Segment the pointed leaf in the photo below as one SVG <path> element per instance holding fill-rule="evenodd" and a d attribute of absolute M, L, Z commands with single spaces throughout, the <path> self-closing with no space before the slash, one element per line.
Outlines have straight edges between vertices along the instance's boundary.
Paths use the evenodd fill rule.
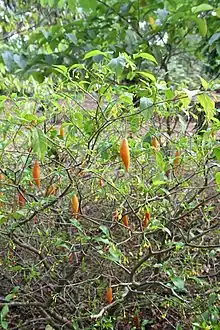
<path fill-rule="evenodd" d="M 1 318 L 4 319 L 5 319 L 6 315 L 8 314 L 9 310 L 8 304 L 7 304 L 2 308 L 1 313 Z"/>
<path fill-rule="evenodd" d="M 109 62 L 109 66 L 114 73 L 116 74 L 117 78 L 123 73 L 124 68 L 126 64 L 126 61 L 124 57 L 120 56 L 116 58 L 114 58 Z"/>
<path fill-rule="evenodd" d="M 202 11 L 208 11 L 213 9 L 213 6 L 210 5 L 206 3 L 202 3 L 204 4 L 200 4 L 199 6 L 192 7 L 192 12 L 194 13 L 198 13 Z"/>
<path fill-rule="evenodd" d="M 32 130 L 32 142 L 33 152 L 34 152 L 38 155 L 39 159 L 43 161 L 44 159 L 44 157 L 47 151 L 47 140 L 46 136 L 40 129 L 36 128 Z"/>
<path fill-rule="evenodd" d="M 144 77 L 144 78 L 149 79 L 154 82 L 156 82 L 156 79 L 153 74 L 146 72 L 137 72 Z"/>
<path fill-rule="evenodd" d="M 103 52 L 99 50 L 93 50 L 85 54 L 84 59 L 83 57 L 84 61 L 86 59 L 88 59 L 94 56 L 100 55 L 107 56 L 107 53 Z"/>
<path fill-rule="evenodd" d="M 213 118 L 215 113 L 215 103 L 209 96 L 205 94 L 202 94 L 197 96 L 200 103 L 203 108 L 205 113 L 206 113 L 207 119 L 209 120 Z"/>
<path fill-rule="evenodd" d="M 216 182 L 218 185 L 219 187 L 220 185 L 220 172 L 217 172 L 215 176 Z"/>
<path fill-rule="evenodd" d="M 134 59 L 141 58 L 139 57 L 146 59 L 155 63 L 158 64 L 158 63 L 154 56 L 148 53 L 138 53 L 140 54 L 136 54 L 132 55 L 134 56 Z"/>

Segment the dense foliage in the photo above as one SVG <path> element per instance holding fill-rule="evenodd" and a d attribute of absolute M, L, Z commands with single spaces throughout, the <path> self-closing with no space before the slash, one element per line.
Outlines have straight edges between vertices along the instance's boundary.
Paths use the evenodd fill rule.
<path fill-rule="evenodd" d="M 220 250 L 219 231 L 220 159 L 218 106 L 220 38 L 219 24 L 220 8 L 217 1 L 145 1 L 60 0 L 18 1 L 9 0 L 0 2 L 0 14 L 2 19 L 0 47 L 0 239 L 0 324 L 3 329 L 192 329 L 219 330 L 219 254 Z"/>

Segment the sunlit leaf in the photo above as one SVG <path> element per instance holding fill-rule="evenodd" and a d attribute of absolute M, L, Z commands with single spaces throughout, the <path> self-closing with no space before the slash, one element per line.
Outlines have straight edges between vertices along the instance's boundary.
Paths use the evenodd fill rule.
<path fill-rule="evenodd" d="M 153 74 L 146 72 L 137 72 L 144 77 L 144 78 L 149 79 L 154 82 L 156 82 L 156 79 Z"/>
<path fill-rule="evenodd" d="M 34 128 L 32 132 L 32 144 L 33 152 L 37 154 L 39 158 L 39 159 L 43 161 L 46 153 L 47 151 L 48 144 L 47 143 L 47 138 L 43 132 L 38 128 Z"/>
<path fill-rule="evenodd" d="M 83 60 L 88 59 L 94 56 L 100 55 L 107 56 L 107 53 L 103 52 L 99 50 L 93 50 L 85 54 L 84 58 L 85 59 Z"/>
<path fill-rule="evenodd" d="M 148 53 L 138 53 L 140 54 L 136 54 L 132 55 L 134 56 L 134 59 L 141 58 L 143 58 L 153 62 L 157 64 L 158 64 L 157 61 L 154 56 Z"/>
<path fill-rule="evenodd" d="M 213 9 L 213 6 L 210 5 L 206 3 L 202 3 L 204 4 L 200 4 L 199 6 L 192 7 L 192 12 L 194 13 L 198 13 L 202 11 L 208 11 Z"/>

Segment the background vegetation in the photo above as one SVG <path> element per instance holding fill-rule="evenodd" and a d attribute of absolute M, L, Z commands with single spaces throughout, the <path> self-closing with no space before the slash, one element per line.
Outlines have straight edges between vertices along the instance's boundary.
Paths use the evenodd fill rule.
<path fill-rule="evenodd" d="M 219 233 L 220 158 L 219 131 L 220 8 L 218 1 L 180 0 L 122 0 L 45 0 L 37 1 L 5 0 L 0 2 L 0 279 L 0 322 L 2 329 L 122 329 L 194 329 L 219 330 L 219 254 L 220 250 Z M 131 165 L 127 174 L 119 152 L 122 138 L 128 139 Z"/>

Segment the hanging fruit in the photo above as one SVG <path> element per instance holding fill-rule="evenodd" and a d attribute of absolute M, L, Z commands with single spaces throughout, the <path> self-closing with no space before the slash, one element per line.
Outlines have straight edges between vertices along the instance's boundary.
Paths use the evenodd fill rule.
<path fill-rule="evenodd" d="M 143 227 L 146 228 L 147 228 L 148 225 L 150 220 L 150 213 L 147 211 L 146 210 L 143 223 Z"/>
<path fill-rule="evenodd" d="M 25 204 L 26 201 L 25 200 L 24 196 L 20 191 L 18 194 L 18 198 L 19 208 L 22 208 Z"/>
<path fill-rule="evenodd" d="M 100 186 L 103 188 L 105 185 L 104 179 L 102 178 L 100 178 Z"/>
<path fill-rule="evenodd" d="M 4 202 L 2 201 L 0 201 L 0 207 L 4 207 Z M 0 198 L 1 200 L 4 194 L 2 193 L 4 192 L 0 192 Z"/>
<path fill-rule="evenodd" d="M 33 171 L 33 178 L 38 188 L 40 188 L 40 167 L 38 161 L 35 161 Z"/>
<path fill-rule="evenodd" d="M 109 287 L 107 289 L 106 295 L 106 299 L 109 304 L 111 304 L 113 300 L 113 296 L 112 289 L 113 288 Z"/>
<path fill-rule="evenodd" d="M 152 146 L 156 152 L 159 152 L 160 150 L 160 144 L 156 137 L 154 136 L 152 139 Z"/>
<path fill-rule="evenodd" d="M 65 136 L 65 132 L 63 127 L 61 125 L 60 130 L 60 135 L 63 140 Z"/>
<path fill-rule="evenodd" d="M 122 220 L 125 226 L 128 227 L 129 223 L 129 220 L 128 215 L 124 215 L 122 218 Z"/>
<path fill-rule="evenodd" d="M 130 155 L 128 142 L 126 138 L 124 138 L 121 143 L 120 151 L 120 155 L 125 167 L 127 173 L 129 171 L 130 163 Z"/>
<path fill-rule="evenodd" d="M 73 214 L 76 215 L 79 211 L 79 204 L 78 197 L 75 195 L 74 194 L 71 200 L 71 209 Z"/>

